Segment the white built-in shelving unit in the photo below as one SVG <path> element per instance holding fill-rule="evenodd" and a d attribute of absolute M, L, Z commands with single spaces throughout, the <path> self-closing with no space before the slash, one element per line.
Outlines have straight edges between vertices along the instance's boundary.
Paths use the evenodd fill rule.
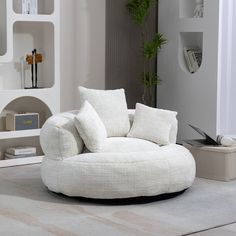
<path fill-rule="evenodd" d="M 188 127 L 187 123 L 190 123 L 203 129 L 214 138 L 219 134 L 236 134 L 236 114 L 233 101 L 236 93 L 236 84 L 232 73 L 233 69 L 232 63 L 234 48 L 233 41 L 236 37 L 236 33 L 233 26 L 236 18 L 236 4 L 234 0 L 204 0 L 204 10 L 203 17 L 199 18 L 194 18 L 194 11 L 196 4 L 196 0 L 159 0 L 159 32 L 163 33 L 167 39 L 168 43 L 159 54 L 158 63 L 158 73 L 162 80 L 162 85 L 158 86 L 157 93 L 157 102 L 159 107 L 178 111 L 179 127 L 179 141 L 198 137 L 192 129 Z M 188 71 L 184 57 L 183 47 L 198 47 L 202 49 L 203 56 L 201 66 L 196 72 L 192 74 Z"/>
<path fill-rule="evenodd" d="M 60 40 L 60 20 L 59 16 L 60 8 L 60 0 L 38 0 L 38 15 L 30 15 L 22 14 L 21 4 L 22 0 L 0 0 L 0 151 L 2 154 L 0 157 L 0 167 L 36 163 L 42 160 L 43 153 L 40 147 L 39 141 L 40 129 L 17 131 L 6 131 L 5 119 L 7 111 L 11 110 L 19 112 L 35 112 L 39 113 L 40 119 L 40 128 L 49 117 L 53 114 L 60 112 Z M 26 89 L 22 88 L 21 79 L 21 61 L 26 59 L 26 54 L 31 54 L 33 49 L 37 49 L 37 51 L 43 55 L 43 62 L 38 65 L 38 85 L 41 89 Z M 3 160 L 3 155 L 7 147 L 24 145 L 37 146 L 37 157 L 11 160 Z M 25 83 L 26 87 L 31 87 L 31 68 L 25 61 L 24 65 Z"/>

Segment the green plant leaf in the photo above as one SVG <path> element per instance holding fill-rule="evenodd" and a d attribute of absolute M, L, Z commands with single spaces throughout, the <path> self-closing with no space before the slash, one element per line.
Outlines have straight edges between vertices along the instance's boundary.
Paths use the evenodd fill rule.
<path fill-rule="evenodd" d="M 152 73 L 148 72 L 147 73 L 143 73 L 142 76 L 142 83 L 148 88 L 154 87 L 155 86 L 161 83 L 162 82 L 157 74 Z"/>
<path fill-rule="evenodd" d="M 143 25 L 148 16 L 150 12 L 150 8 L 152 5 L 153 4 L 157 2 L 157 0 L 128 0 L 127 7 L 128 10 L 134 22 L 138 25 Z"/>
<path fill-rule="evenodd" d="M 152 72 L 151 71 L 150 67 L 151 63 L 151 59 L 155 58 L 158 52 L 167 41 L 162 34 L 158 33 L 156 33 L 151 41 L 145 43 L 145 40 L 147 32 L 145 30 L 145 24 L 148 17 L 149 16 L 151 7 L 159 1 L 157 0 L 127 0 L 128 2 L 126 6 L 131 17 L 135 24 L 136 24 L 142 28 L 141 38 L 142 44 L 142 55 L 145 60 L 143 60 L 143 64 L 144 70 L 147 72 L 143 72 L 141 76 L 141 80 L 145 87 L 146 88 L 150 89 L 161 83 L 161 81 L 157 74 Z M 146 60 L 148 60 L 148 65 L 146 61 Z"/>
<path fill-rule="evenodd" d="M 154 58 L 157 54 L 158 50 L 160 50 L 161 49 L 163 45 L 167 43 L 167 41 L 161 33 L 156 33 L 154 37 L 151 41 L 144 44 L 143 51 L 143 57 L 146 59 L 150 59 Z"/>

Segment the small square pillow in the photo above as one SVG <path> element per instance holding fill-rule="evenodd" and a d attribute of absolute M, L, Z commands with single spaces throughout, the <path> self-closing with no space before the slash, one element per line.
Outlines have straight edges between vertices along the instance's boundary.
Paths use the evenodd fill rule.
<path fill-rule="evenodd" d="M 103 122 L 105 126 L 107 131 L 108 137 L 122 137 L 126 136 L 130 129 L 130 125 L 127 106 L 125 94 L 124 89 L 110 90 L 100 90 L 88 89 L 83 87 L 79 87 L 79 92 L 80 102 L 82 103 L 86 100 L 91 104 L 96 111 Z"/>
<path fill-rule="evenodd" d="M 95 110 L 88 101 L 85 101 L 77 116 L 75 118 L 75 125 L 88 150 L 92 152 L 99 152 L 102 148 L 104 144 L 107 137 L 107 134 L 106 129 L 103 123 Z"/>
<path fill-rule="evenodd" d="M 154 108 L 153 108 L 137 103 L 134 117 L 134 121 L 130 131 L 128 135 L 126 136 L 130 137 L 143 139 L 151 141 L 156 143 L 160 145 L 166 145 L 170 144 L 171 140 L 170 141 L 171 128 L 174 121 L 175 123 L 177 112 L 176 112 Z"/>

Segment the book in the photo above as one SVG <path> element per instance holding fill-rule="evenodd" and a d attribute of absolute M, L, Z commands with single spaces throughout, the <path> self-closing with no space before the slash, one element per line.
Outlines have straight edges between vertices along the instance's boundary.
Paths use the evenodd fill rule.
<path fill-rule="evenodd" d="M 201 65 L 202 61 L 202 50 L 198 48 L 194 48 L 192 47 L 190 48 L 184 47 L 184 55 L 187 67 L 190 73 L 194 73 L 198 70 Z"/>
<path fill-rule="evenodd" d="M 194 73 L 194 70 L 190 61 L 190 59 L 188 54 L 188 50 L 185 46 L 184 51 L 184 55 L 188 69 L 190 73 Z"/>
<path fill-rule="evenodd" d="M 17 155 L 13 155 L 8 153 L 5 153 L 5 158 L 6 160 L 13 159 L 17 159 L 21 158 L 32 157 L 36 156 L 36 153 L 32 154 Z"/>
<path fill-rule="evenodd" d="M 196 50 L 195 52 L 195 56 L 198 64 L 200 68 L 202 61 L 202 51 L 200 50 Z"/>
<path fill-rule="evenodd" d="M 192 67 L 194 72 L 196 72 L 199 68 L 198 63 L 196 59 L 194 51 L 190 50 L 188 50 L 188 54 Z"/>
<path fill-rule="evenodd" d="M 36 154 L 36 147 L 28 147 L 25 146 L 21 147 L 11 147 L 6 150 L 6 153 L 16 156 L 19 155 L 27 155 L 27 154 L 31 155 Z"/>

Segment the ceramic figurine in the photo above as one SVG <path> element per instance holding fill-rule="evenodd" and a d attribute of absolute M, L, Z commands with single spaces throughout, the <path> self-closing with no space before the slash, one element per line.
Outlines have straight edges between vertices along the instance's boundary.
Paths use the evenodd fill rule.
<path fill-rule="evenodd" d="M 203 17 L 204 6 L 203 1 L 204 0 L 196 0 L 196 6 L 194 12 L 194 16 L 195 18 L 199 18 Z"/>

